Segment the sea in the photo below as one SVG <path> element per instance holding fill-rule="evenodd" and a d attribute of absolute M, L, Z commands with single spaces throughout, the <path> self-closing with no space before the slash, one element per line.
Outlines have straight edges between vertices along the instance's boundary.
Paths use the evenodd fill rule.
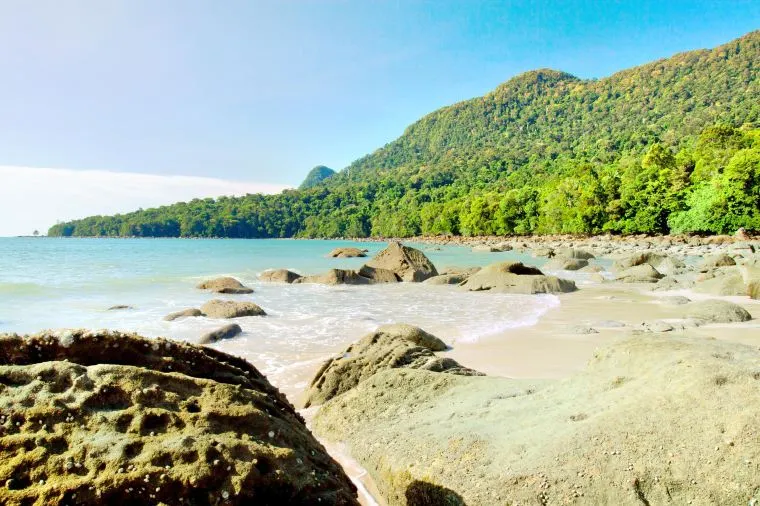
<path fill-rule="evenodd" d="M 331 268 L 359 268 L 367 258 L 327 258 L 327 253 L 340 245 L 366 248 L 370 257 L 385 247 L 387 243 L 326 240 L 140 239 L 0 237 L 0 332 L 33 333 L 46 329 L 72 328 L 111 329 L 196 342 L 201 335 L 228 322 L 203 317 L 164 321 L 165 314 L 198 306 L 213 298 L 253 301 L 265 309 L 267 316 L 236 318 L 244 332 L 240 336 L 212 345 L 218 349 L 247 359 L 290 397 L 302 392 L 319 364 L 365 334 L 386 323 L 406 323 L 422 327 L 453 346 L 503 334 L 506 330 L 535 324 L 546 311 L 560 303 L 553 295 L 520 295 L 464 292 L 456 287 L 406 283 L 365 286 L 332 286 L 259 282 L 258 275 L 267 269 L 286 268 L 302 274 L 315 274 Z M 409 243 L 423 251 L 439 269 L 449 266 L 480 266 L 503 260 L 520 260 L 539 267 L 544 261 L 517 252 L 473 253 L 469 247 Z M 255 291 L 247 295 L 217 295 L 195 288 L 202 280 L 224 275 L 235 277 Z M 116 305 L 127 305 L 130 309 L 108 310 Z"/>

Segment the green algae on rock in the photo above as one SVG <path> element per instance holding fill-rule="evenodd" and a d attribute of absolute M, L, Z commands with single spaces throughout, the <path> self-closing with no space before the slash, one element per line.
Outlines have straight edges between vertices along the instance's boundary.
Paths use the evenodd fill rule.
<path fill-rule="evenodd" d="M 178 342 L 107 331 L 91 332 L 79 330 L 41 333 L 31 336 L 0 334 L 0 503 L 8 505 L 78 504 L 161 504 L 174 505 L 245 504 L 315 504 L 358 505 L 354 485 L 309 432 L 300 416 L 280 392 L 246 361 L 215 350 Z"/>

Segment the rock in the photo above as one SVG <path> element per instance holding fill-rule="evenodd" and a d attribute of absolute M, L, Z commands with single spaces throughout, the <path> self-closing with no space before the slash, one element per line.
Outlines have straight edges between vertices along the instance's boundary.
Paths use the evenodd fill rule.
<path fill-rule="evenodd" d="M 673 290 L 686 289 L 692 287 L 694 284 L 694 282 L 690 280 L 686 280 L 682 278 L 677 278 L 673 276 L 666 276 L 661 278 L 652 289 L 656 291 L 669 291 Z"/>
<path fill-rule="evenodd" d="M 108 311 L 123 310 L 131 310 L 135 308 L 133 306 L 125 305 L 114 305 L 116 306 L 112 306 L 107 309 Z"/>
<path fill-rule="evenodd" d="M 472 251 L 476 253 L 483 253 L 500 252 L 501 250 L 493 246 L 481 244 L 482 245 L 477 245 L 473 247 L 472 246 Z"/>
<path fill-rule="evenodd" d="M 575 325 L 568 328 L 571 333 L 581 335 L 586 335 L 595 334 L 599 333 L 599 331 L 590 326 L 586 325 Z"/>
<path fill-rule="evenodd" d="M 746 286 L 743 278 L 740 273 L 736 273 L 720 275 L 694 284 L 693 291 L 700 293 L 705 293 L 718 296 L 746 295 Z"/>
<path fill-rule="evenodd" d="M 360 276 L 370 279 L 375 283 L 396 283 L 400 281 L 399 277 L 393 272 L 389 270 L 380 268 L 376 268 L 365 265 L 360 268 L 359 273 Z"/>
<path fill-rule="evenodd" d="M 180 318 L 187 317 L 195 317 L 202 316 L 203 314 L 200 309 L 194 308 L 187 309 L 171 313 L 164 317 L 164 321 L 173 321 Z"/>
<path fill-rule="evenodd" d="M 662 333 L 667 332 L 673 331 L 674 327 L 670 324 L 666 322 L 660 321 L 654 321 L 652 322 L 645 322 L 642 326 L 646 332 Z"/>
<path fill-rule="evenodd" d="M 670 296 L 666 297 L 660 297 L 658 301 L 663 304 L 670 305 L 681 305 L 688 304 L 692 300 L 688 298 L 683 296 Z"/>
<path fill-rule="evenodd" d="M 200 283 L 197 288 L 208 290 L 218 293 L 231 294 L 244 294 L 253 293 L 252 289 L 245 286 L 235 279 L 230 277 L 220 277 Z"/>
<path fill-rule="evenodd" d="M 331 285 L 347 284 L 352 285 L 363 285 L 372 283 L 373 281 L 360 275 L 355 271 L 351 270 L 337 269 L 331 269 L 326 272 L 321 274 L 301 277 L 294 282 L 299 283 L 315 283 Z"/>
<path fill-rule="evenodd" d="M 698 319 L 710 323 L 728 323 L 749 321 L 752 318 L 749 312 L 737 304 L 719 299 L 710 299 L 702 301 L 694 302 L 687 305 L 686 317 Z"/>
<path fill-rule="evenodd" d="M 626 326 L 625 323 L 619 321 L 613 320 L 601 320 L 594 324 L 595 327 L 604 328 L 622 328 Z"/>
<path fill-rule="evenodd" d="M 273 282 L 292 283 L 302 277 L 301 275 L 292 271 L 285 269 L 277 269 L 273 270 L 269 270 L 265 271 L 259 275 L 259 280 L 267 282 Z"/>
<path fill-rule="evenodd" d="M 545 276 L 538 268 L 526 266 L 519 262 L 500 262 L 485 267 L 473 275 L 460 286 L 469 291 L 479 291 L 490 290 L 495 292 L 508 293 L 534 294 L 539 293 L 562 293 L 571 292 L 577 289 L 574 281 L 561 279 L 553 276 Z"/>
<path fill-rule="evenodd" d="M 620 339 L 597 351 L 584 371 L 562 380 L 540 382 L 493 377 L 468 377 L 405 369 L 382 370 L 343 395 L 323 404 L 312 423 L 316 433 L 329 440 L 345 442 L 354 457 L 367 469 L 388 504 L 408 505 L 441 504 L 491 506 L 510 504 L 616 504 L 632 506 L 646 504 L 744 504 L 757 493 L 758 481 L 755 463 L 760 462 L 760 447 L 757 443 L 757 376 L 760 353 L 756 347 L 701 338 L 644 334 Z M 731 476 L 732 487 L 727 487 L 725 476 Z"/>
<path fill-rule="evenodd" d="M 760 299 L 760 280 L 755 280 L 748 283 L 747 288 L 747 294 L 750 298 L 755 299 Z"/>
<path fill-rule="evenodd" d="M 743 227 L 741 227 L 735 232 L 734 236 L 739 239 L 744 240 L 748 240 L 749 236 L 746 231 Z"/>
<path fill-rule="evenodd" d="M 679 260 L 674 259 L 666 255 L 652 252 L 638 253 L 616 261 L 613 265 L 613 270 L 621 271 L 642 265 L 647 264 L 656 269 L 660 272 L 668 274 L 674 274 L 676 270 L 685 267 L 685 264 Z"/>
<path fill-rule="evenodd" d="M 464 274 L 443 274 L 429 278 L 423 282 L 424 284 L 435 285 L 458 285 L 462 283 L 467 280 L 469 276 Z"/>
<path fill-rule="evenodd" d="M 426 279 L 437 275 L 438 273 L 435 267 L 425 255 L 417 249 L 405 246 L 398 242 L 391 242 L 387 247 L 372 258 L 365 266 L 368 267 L 390 271 L 396 274 L 400 280 L 408 282 L 420 282 Z"/>
<path fill-rule="evenodd" d="M 556 256 L 541 267 L 545 270 L 564 270 L 575 271 L 588 266 L 588 260 L 582 259 L 563 257 L 565 256 Z"/>
<path fill-rule="evenodd" d="M 366 254 L 367 250 L 353 247 L 339 247 L 332 250 L 327 256 L 333 258 L 345 258 L 364 257 L 368 256 Z"/>
<path fill-rule="evenodd" d="M 266 315 L 266 312 L 256 304 L 252 302 L 242 302 L 226 300 L 214 299 L 201 306 L 200 310 L 206 316 L 212 318 L 233 318 L 251 316 L 261 316 Z"/>
<path fill-rule="evenodd" d="M 708 257 L 700 264 L 699 269 L 700 272 L 707 272 L 720 267 L 734 266 L 736 264 L 735 260 L 731 257 L 725 254 L 722 254 L 714 256 Z"/>
<path fill-rule="evenodd" d="M 253 366 L 241 359 L 205 347 L 108 331 L 99 333 L 78 330 L 25 336 L 0 335 L 0 419 L 9 421 L 0 425 L 0 480 L 13 486 L 0 488 L 0 504 L 14 505 L 73 504 L 83 505 L 124 504 L 183 504 L 328 504 L 357 505 L 355 487 L 312 435 L 292 405 Z"/>
<path fill-rule="evenodd" d="M 462 366 L 450 358 L 437 357 L 433 352 L 446 350 L 446 346 L 441 340 L 419 328 L 409 325 L 397 324 L 382 326 L 350 346 L 342 353 L 324 363 L 317 372 L 306 394 L 305 407 L 321 404 L 348 391 L 380 370 L 399 367 L 417 369 L 424 369 L 453 374 L 470 375 L 482 374 Z"/>
<path fill-rule="evenodd" d="M 563 248 L 556 252 L 557 256 L 562 256 L 568 258 L 587 260 L 595 258 L 593 254 L 587 251 L 578 249 L 568 248 Z"/>
<path fill-rule="evenodd" d="M 551 248 L 536 248 L 531 251 L 533 252 L 532 253 L 533 257 L 544 257 L 551 258 L 555 256 L 555 251 Z"/>
<path fill-rule="evenodd" d="M 596 273 L 603 272 L 604 270 L 603 266 L 597 265 L 588 265 L 579 269 L 580 272 L 589 273 Z"/>
<path fill-rule="evenodd" d="M 615 279 L 621 281 L 628 283 L 655 283 L 664 276 L 653 267 L 647 263 L 631 267 L 622 271 L 617 274 Z"/>
<path fill-rule="evenodd" d="M 220 328 L 202 335 L 199 340 L 199 344 L 210 344 L 226 339 L 230 339 L 242 333 L 242 328 L 237 324 L 229 324 Z"/>

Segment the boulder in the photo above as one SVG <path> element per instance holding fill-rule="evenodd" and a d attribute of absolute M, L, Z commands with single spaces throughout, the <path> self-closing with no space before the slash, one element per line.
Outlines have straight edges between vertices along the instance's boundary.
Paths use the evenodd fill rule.
<path fill-rule="evenodd" d="M 695 283 L 693 290 L 699 293 L 704 293 L 719 296 L 736 296 L 745 295 L 747 290 L 743 278 L 740 273 L 735 272 L 717 276 Z"/>
<path fill-rule="evenodd" d="M 424 369 L 463 375 L 477 375 L 482 374 L 462 366 L 450 358 L 437 357 L 433 352 L 446 350 L 446 346 L 441 340 L 417 327 L 403 324 L 382 326 L 372 333 L 365 336 L 335 357 L 330 359 L 323 364 L 315 375 L 306 394 L 305 407 L 321 404 L 352 389 L 362 381 L 383 369 L 400 368 Z"/>
<path fill-rule="evenodd" d="M 736 265 L 735 259 L 728 255 L 724 254 L 717 255 L 708 257 L 700 264 L 699 268 L 700 272 L 707 272 L 720 267 L 725 267 L 732 266 Z"/>
<path fill-rule="evenodd" d="M 360 275 L 356 271 L 341 269 L 331 269 L 326 272 L 321 274 L 306 276 L 300 278 L 295 281 L 295 283 L 315 283 L 331 285 L 349 284 L 350 285 L 363 285 L 372 283 L 374 281 Z"/>
<path fill-rule="evenodd" d="M 327 256 L 333 258 L 345 258 L 364 257 L 368 256 L 366 254 L 367 250 L 353 247 L 339 247 L 332 250 Z"/>
<path fill-rule="evenodd" d="M 187 317 L 196 317 L 204 315 L 201 310 L 196 308 L 187 309 L 171 313 L 164 317 L 164 321 L 173 321 L 180 318 Z"/>
<path fill-rule="evenodd" d="M 232 323 L 224 326 L 220 328 L 202 335 L 199 340 L 199 344 L 210 344 L 226 339 L 230 339 L 242 333 L 242 328 L 237 324 Z"/>
<path fill-rule="evenodd" d="M 422 283 L 433 285 L 458 285 L 464 282 L 473 274 L 479 271 L 482 268 L 478 267 L 461 268 L 457 267 L 446 267 L 439 275 L 427 279 Z"/>
<path fill-rule="evenodd" d="M 686 305 L 686 317 L 701 320 L 708 323 L 729 323 L 749 321 L 752 318 L 749 312 L 737 304 L 719 299 L 710 299 L 696 302 Z"/>
<path fill-rule="evenodd" d="M 755 299 L 760 299 L 760 280 L 755 280 L 748 283 L 747 288 L 747 294 L 750 298 Z"/>
<path fill-rule="evenodd" d="M 662 297 L 657 300 L 662 304 L 669 305 L 682 305 L 690 303 L 692 299 L 682 296 L 668 296 L 666 297 Z"/>
<path fill-rule="evenodd" d="M 561 248 L 556 252 L 557 256 L 562 256 L 566 258 L 570 258 L 583 260 L 587 260 L 595 258 L 593 254 L 587 251 L 578 249 L 570 248 Z"/>
<path fill-rule="evenodd" d="M 538 248 L 533 248 L 532 253 L 533 257 L 544 257 L 551 258 L 555 256 L 555 252 L 552 248 L 540 247 Z"/>
<path fill-rule="evenodd" d="M 312 424 L 316 434 L 329 440 L 345 442 L 351 453 L 367 470 L 389 505 L 476 505 L 481 506 L 579 504 L 653 505 L 670 504 L 748 504 L 757 494 L 760 483 L 755 465 L 760 459 L 756 428 L 760 409 L 757 402 L 759 352 L 757 347 L 690 336 L 671 335 L 666 338 L 649 333 L 616 339 L 596 352 L 583 371 L 561 380 L 536 381 L 493 377 L 470 377 L 399 368 L 380 371 L 342 395 L 322 405 Z"/>
<path fill-rule="evenodd" d="M 473 247 L 472 246 L 472 251 L 476 253 L 487 253 L 498 252 L 502 251 L 498 248 L 494 246 L 482 244 L 481 245 L 477 245 Z"/>
<path fill-rule="evenodd" d="M 437 270 L 430 260 L 420 251 L 412 247 L 405 246 L 398 242 L 391 242 L 387 247 L 372 258 L 365 266 L 368 267 L 390 271 L 396 274 L 401 281 L 412 282 L 421 282 L 428 278 L 438 274 Z"/>
<path fill-rule="evenodd" d="M 520 262 L 508 262 L 490 264 L 468 278 L 461 286 L 468 291 L 489 291 L 504 293 L 532 294 L 543 293 L 562 293 L 571 292 L 577 289 L 574 281 L 544 275 L 540 270 L 534 267 L 524 265 Z"/>
<path fill-rule="evenodd" d="M 555 256 L 541 267 L 545 270 L 564 270 L 575 271 L 584 268 L 588 266 L 588 260 L 576 258 L 572 258 L 561 256 Z"/>
<path fill-rule="evenodd" d="M 262 316 L 267 314 L 260 306 L 252 302 L 243 302 L 215 299 L 205 303 L 200 309 L 204 316 L 212 318 L 233 318 L 251 316 Z"/>
<path fill-rule="evenodd" d="M 389 270 L 380 268 L 376 268 L 365 265 L 360 268 L 359 273 L 360 276 L 370 279 L 374 283 L 396 283 L 400 281 L 399 277 L 393 272 Z"/>
<path fill-rule="evenodd" d="M 357 505 L 355 486 L 309 431 L 294 407 L 248 362 L 209 348 L 161 339 L 147 339 L 136 335 L 105 331 L 99 332 L 75 331 L 41 333 L 33 336 L 0 335 L 0 480 L 0 504 L 18 505 L 75 504 L 79 505 L 128 504 L 183 504 L 328 504 Z"/>
<path fill-rule="evenodd" d="M 617 274 L 615 279 L 621 281 L 628 283 L 655 283 L 664 276 L 653 267 L 651 265 L 644 263 L 621 271 Z"/>
<path fill-rule="evenodd" d="M 271 282 L 292 283 L 302 277 L 301 275 L 292 271 L 285 269 L 276 269 L 274 270 L 269 270 L 265 271 L 258 276 L 260 281 Z"/>
<path fill-rule="evenodd" d="M 253 293 L 252 289 L 245 286 L 233 277 L 220 277 L 200 283 L 197 288 L 211 291 L 216 293 L 233 294 L 244 294 Z"/>
<path fill-rule="evenodd" d="M 683 262 L 663 254 L 648 251 L 634 254 L 625 258 L 615 261 L 613 265 L 613 270 L 622 271 L 634 267 L 647 264 L 653 267 L 662 273 L 669 274 L 675 274 L 677 270 L 686 267 Z"/>

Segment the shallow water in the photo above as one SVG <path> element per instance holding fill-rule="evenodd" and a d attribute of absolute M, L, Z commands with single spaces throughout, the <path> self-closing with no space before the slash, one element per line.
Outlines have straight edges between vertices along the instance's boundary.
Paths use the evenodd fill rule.
<path fill-rule="evenodd" d="M 472 341 L 516 327 L 534 324 L 547 309 L 560 303 L 556 297 L 461 292 L 453 287 L 412 284 L 357 286 L 288 285 L 257 282 L 257 275 L 265 269 L 285 267 L 307 275 L 331 268 L 358 268 L 366 259 L 333 259 L 324 257 L 333 247 L 351 245 L 369 249 L 369 256 L 385 247 L 385 243 L 355 243 L 346 241 L 136 239 L 0 238 L 0 331 L 34 332 L 47 328 L 76 327 L 117 329 L 196 342 L 200 335 L 227 322 L 203 318 L 187 318 L 171 322 L 162 321 L 166 313 L 199 305 L 214 297 L 254 301 L 265 309 L 269 316 L 236 319 L 245 332 L 237 338 L 215 345 L 220 349 L 246 358 L 288 394 L 304 388 L 304 370 L 313 370 L 320 361 L 383 323 L 402 322 L 419 325 L 455 346 L 457 342 Z M 471 266 L 507 259 L 519 259 L 535 265 L 542 261 L 514 253 L 473 254 L 467 247 L 419 245 L 439 269 L 448 265 Z M 255 290 L 251 295 L 218 296 L 194 288 L 202 279 L 219 275 L 233 275 Z M 135 309 L 110 311 L 106 309 L 119 303 Z"/>

